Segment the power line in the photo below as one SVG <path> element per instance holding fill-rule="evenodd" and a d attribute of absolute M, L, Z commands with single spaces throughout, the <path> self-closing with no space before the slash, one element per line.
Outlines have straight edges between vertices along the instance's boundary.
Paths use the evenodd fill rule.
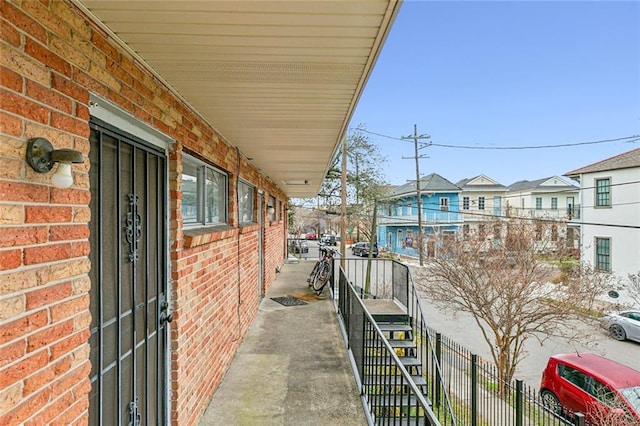
<path fill-rule="evenodd" d="M 625 143 L 632 143 L 640 140 L 640 135 L 631 135 L 631 136 L 583 142 L 557 144 L 555 145 L 544 145 L 522 146 L 483 146 L 479 145 L 475 146 L 431 143 L 430 145 L 439 147 L 457 149 L 486 150 L 514 150 L 537 149 L 547 149 L 567 147 L 571 147 L 625 141 Z M 406 138 L 391 136 L 371 131 L 361 128 L 350 128 L 351 131 L 358 131 L 389 139 L 407 142 Z"/>

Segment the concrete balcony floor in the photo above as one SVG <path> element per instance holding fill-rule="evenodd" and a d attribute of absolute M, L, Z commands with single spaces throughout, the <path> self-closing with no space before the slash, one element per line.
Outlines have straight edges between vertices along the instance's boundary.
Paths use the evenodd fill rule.
<path fill-rule="evenodd" d="M 308 287 L 306 281 L 315 261 L 301 261 L 297 263 L 287 263 L 262 301 L 257 316 L 248 331 L 232 362 L 231 366 L 213 397 L 200 423 L 201 426 L 258 425 L 367 425 L 366 419 L 328 288 L 318 297 Z M 271 298 L 289 296 L 308 302 L 299 306 L 284 306 Z"/>

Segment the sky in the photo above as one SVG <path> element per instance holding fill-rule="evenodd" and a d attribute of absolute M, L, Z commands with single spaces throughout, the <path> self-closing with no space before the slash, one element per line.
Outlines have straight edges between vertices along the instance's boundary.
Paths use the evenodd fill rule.
<path fill-rule="evenodd" d="M 422 176 L 434 172 L 453 182 L 483 174 L 506 186 L 521 180 L 534 180 L 563 174 L 606 158 L 640 147 L 640 140 L 589 144 L 585 143 L 640 135 L 640 1 L 427 1 L 405 0 L 398 14 L 352 117 L 349 128 L 364 126 L 370 139 L 387 159 L 385 167 L 387 181 L 398 186 L 416 178 L 413 140 L 401 140 L 413 135 L 415 124 L 419 135 L 428 135 L 433 145 L 420 149 L 419 169 Z M 540 146 L 581 143 L 577 146 L 543 149 L 496 149 L 492 148 Z M 441 147 L 436 144 L 488 148 L 492 149 L 462 149 Z"/>

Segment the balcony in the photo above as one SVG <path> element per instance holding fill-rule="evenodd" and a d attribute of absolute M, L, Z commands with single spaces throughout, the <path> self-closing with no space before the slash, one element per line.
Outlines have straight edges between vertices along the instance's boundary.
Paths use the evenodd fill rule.
<path fill-rule="evenodd" d="M 306 277 L 313 267 L 313 261 L 287 264 L 261 304 L 259 314 L 247 334 L 200 424 L 204 426 L 234 424 L 367 424 L 404 425 L 533 424 L 558 425 L 584 425 L 584 417 L 578 413 L 572 422 L 554 415 L 545 409 L 536 389 L 529 388 L 520 381 L 502 384 L 503 396 L 495 391 L 496 378 L 491 365 L 427 325 L 409 269 L 406 265 L 387 259 L 345 259 L 344 269 L 335 264 L 331 289 L 318 296 L 307 288 Z M 293 306 L 284 306 L 274 300 L 280 297 L 299 300 Z"/>

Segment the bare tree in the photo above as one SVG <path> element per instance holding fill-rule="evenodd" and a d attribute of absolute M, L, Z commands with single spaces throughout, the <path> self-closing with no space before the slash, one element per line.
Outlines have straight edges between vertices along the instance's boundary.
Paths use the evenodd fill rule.
<path fill-rule="evenodd" d="M 632 274 L 628 274 L 628 283 L 626 287 L 629 293 L 630 297 L 636 305 L 636 307 L 640 308 L 640 271 L 636 272 L 638 273 Z"/>
<path fill-rule="evenodd" d="M 487 228 L 497 230 L 489 236 L 471 233 L 465 240 L 450 240 L 445 242 L 438 255 L 423 268 L 415 268 L 416 283 L 425 296 L 441 309 L 469 312 L 473 317 L 490 348 L 491 354 L 502 383 L 509 383 L 513 377 L 518 364 L 525 355 L 524 342 L 533 336 L 542 342 L 552 335 L 561 335 L 570 339 L 571 327 L 567 327 L 567 322 L 584 316 L 576 315 L 579 311 L 592 309 L 595 297 L 607 287 L 606 276 L 598 276 L 591 269 L 576 267 L 563 281 L 553 284 L 553 279 L 558 273 L 558 262 L 565 258 L 563 248 L 539 229 L 547 223 L 515 220 L 487 222 Z"/>

